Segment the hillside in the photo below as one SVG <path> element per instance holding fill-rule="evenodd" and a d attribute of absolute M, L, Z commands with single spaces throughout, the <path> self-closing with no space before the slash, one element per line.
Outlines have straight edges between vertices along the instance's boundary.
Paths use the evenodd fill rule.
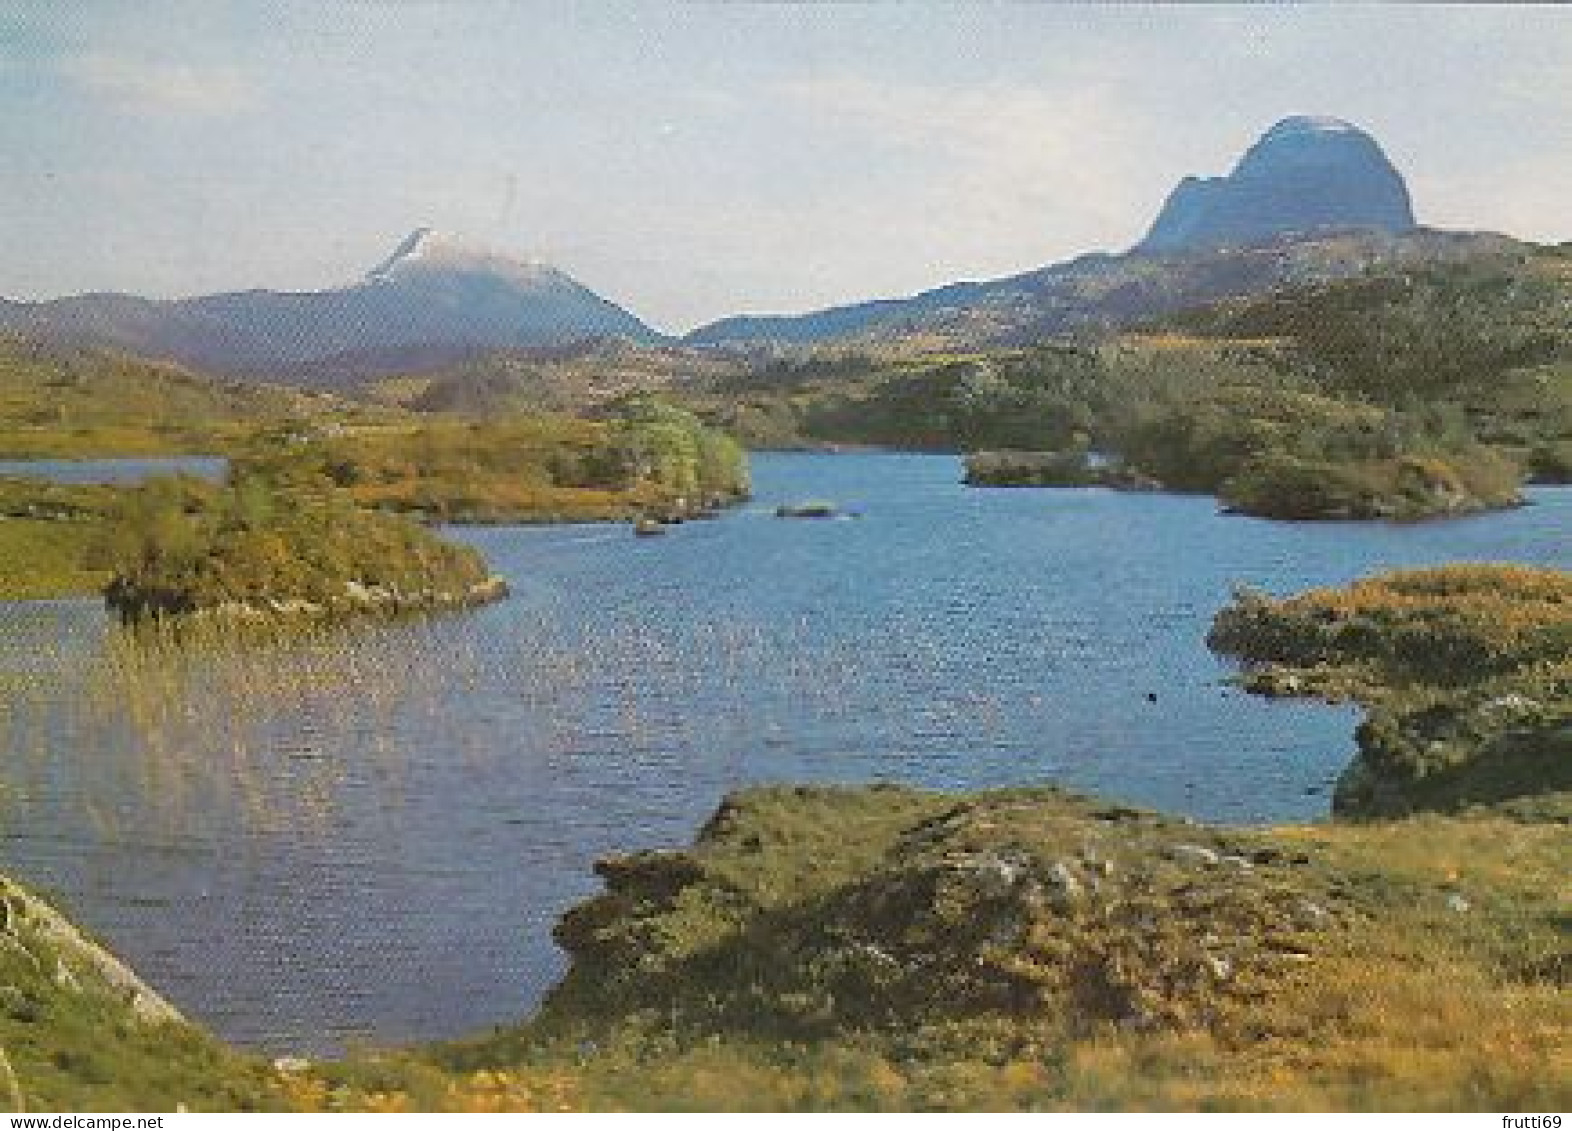
<path fill-rule="evenodd" d="M 691 389 L 725 381 L 747 371 L 753 363 L 746 356 L 726 351 L 665 344 L 643 344 L 620 340 L 599 340 L 566 347 L 485 351 L 464 359 L 404 370 L 392 376 L 352 379 L 354 387 L 372 400 L 395 404 L 419 412 L 447 413 L 471 417 L 487 417 L 502 413 L 551 411 L 570 412 L 592 410 L 630 394 Z"/>
<path fill-rule="evenodd" d="M 1169 322 L 1170 328 L 1215 342 L 1268 341 L 1278 344 L 1280 361 L 1339 398 L 1387 406 L 1450 405 L 1479 439 L 1513 453 L 1539 480 L 1566 481 L 1572 472 L 1572 248 L 1522 246 L 1512 255 L 1488 255 L 1449 264 L 1372 271 L 1341 282 L 1298 288 L 1181 313 Z"/>
<path fill-rule="evenodd" d="M 229 1049 L 191 1024 L 116 958 L 78 930 L 56 909 L 13 881 L 0 876 L 0 981 L 0 1105 L 9 1111 L 170 1111 L 179 1106 L 198 1111 L 280 1110 L 284 1103 L 263 1062 Z"/>
<path fill-rule="evenodd" d="M 1261 830 L 1222 829 L 1039 788 L 950 795 L 893 787 L 781 787 L 752 789 L 726 798 L 690 848 L 617 855 L 597 865 L 607 891 L 568 913 L 556 932 L 574 963 L 535 1021 L 472 1041 L 323 1065 L 292 1083 L 292 1095 L 329 1110 L 1553 1110 L 1566 1104 L 1564 970 L 1554 894 L 1566 829 L 1491 816 Z"/>
<path fill-rule="evenodd" d="M 1487 251 L 1443 263 L 1386 264 L 1350 277 L 1201 305 L 1119 333 L 1015 348 L 947 352 L 824 346 L 685 393 L 700 412 L 758 446 L 877 445 L 983 453 L 974 482 L 1100 483 L 1214 493 L 1231 510 L 1271 518 L 1413 519 L 1516 504 L 1522 479 L 1562 483 L 1572 476 L 1572 259 L 1565 248 L 1519 245 L 1510 253 Z"/>
<path fill-rule="evenodd" d="M 324 394 L 216 378 L 179 366 L 112 350 L 68 347 L 0 334 L 0 459 L 53 457 L 223 453 L 258 428 L 298 420 L 349 423 L 385 420 L 388 411 Z"/>
<path fill-rule="evenodd" d="M 1001 280 L 955 284 L 907 298 L 882 300 L 791 316 L 730 318 L 696 330 L 684 340 L 691 344 L 912 342 L 959 349 L 1016 344 L 1073 333 L 1095 333 L 1144 321 L 1190 307 L 1312 282 L 1343 278 L 1379 265 L 1447 261 L 1511 249 L 1516 243 L 1500 235 L 1422 231 L 1400 234 L 1355 231 L 1279 237 L 1247 246 L 1091 255 Z"/>
<path fill-rule="evenodd" d="M 0 1008 L 0 1100 L 13 1108 L 96 1110 L 533 1111 L 606 1110 L 1557 1110 L 1567 1106 L 1565 961 L 1555 893 L 1562 876 L 1566 827 L 1483 811 L 1459 817 L 1253 830 L 1219 828 L 1040 788 L 951 795 L 889 786 L 755 788 L 726 798 L 690 848 L 612 856 L 597 865 L 607 890 L 567 914 L 557 932 L 574 963 L 537 1018 L 469 1041 L 267 1066 L 156 1010 L 157 998 L 103 952 L 81 949 L 59 915 L 6 884 L 9 992 Z"/>
<path fill-rule="evenodd" d="M 647 340 L 656 336 L 641 321 L 552 266 L 473 249 L 428 229 L 418 229 L 361 281 L 336 289 L 308 292 L 255 290 L 158 301 L 127 295 L 85 295 L 30 303 L 0 302 L 0 328 L 68 344 L 104 346 L 172 360 L 210 371 L 234 375 L 288 377 L 293 383 L 312 384 L 312 367 L 345 355 L 437 349 L 447 356 L 478 348 L 555 345 L 608 336 Z"/>
<path fill-rule="evenodd" d="M 731 317 L 693 331 L 686 341 L 705 344 L 903 341 L 960 348 L 1019 344 L 1058 335 L 1104 331 L 1204 304 L 1353 275 L 1376 266 L 1445 261 L 1512 248 L 1513 240 L 1484 234 L 1428 231 L 1418 227 L 1405 183 L 1373 137 L 1348 122 L 1326 117 L 1296 116 L 1280 120 L 1249 147 L 1230 174 L 1220 178 L 1185 177 L 1168 198 L 1146 237 L 1134 249 L 1118 254 L 1092 254 L 1008 278 L 948 285 L 905 298 L 859 303 L 793 316 Z"/>

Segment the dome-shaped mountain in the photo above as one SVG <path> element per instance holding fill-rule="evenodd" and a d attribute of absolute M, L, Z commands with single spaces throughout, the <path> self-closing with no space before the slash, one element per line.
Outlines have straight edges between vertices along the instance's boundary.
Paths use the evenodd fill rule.
<path fill-rule="evenodd" d="M 1404 233 L 1415 226 L 1410 197 L 1402 178 L 1370 135 L 1346 121 L 1330 117 L 1298 116 L 1280 120 L 1247 151 L 1229 176 L 1218 178 L 1187 177 L 1175 187 L 1139 250 L 1160 252 L 1258 244 L 1286 235 L 1338 229 L 1357 229 Z"/>

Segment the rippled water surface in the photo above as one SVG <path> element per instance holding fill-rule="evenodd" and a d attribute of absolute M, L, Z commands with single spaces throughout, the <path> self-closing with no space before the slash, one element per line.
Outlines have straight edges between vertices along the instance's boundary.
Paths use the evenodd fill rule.
<path fill-rule="evenodd" d="M 862 454 L 757 456 L 756 504 L 716 522 L 686 524 L 663 538 L 634 539 L 625 527 L 487 528 L 453 532 L 481 547 L 514 586 L 512 600 L 469 613 L 407 624 L 366 626 L 286 643 L 150 648 L 110 626 L 92 601 L 0 606 L 0 748 L 6 760 L 0 867 L 52 892 L 189 1012 L 230 1038 L 272 1049 L 324 1049 L 360 1037 L 383 1042 L 456 1035 L 522 1016 L 562 971 L 549 929 L 565 906 L 594 890 L 593 858 L 610 850 L 686 842 L 726 789 L 757 781 L 886 779 L 948 787 L 1050 782 L 1235 823 L 1318 816 L 1353 743 L 1351 710 L 1249 698 L 1222 685 L 1230 669 L 1203 648 L 1210 617 L 1238 582 L 1282 593 L 1394 566 L 1451 560 L 1511 560 L 1569 566 L 1572 491 L 1540 491 L 1532 508 L 1427 525 L 1277 524 L 1219 516 L 1210 498 L 1081 491 L 967 491 L 952 457 Z M 775 504 L 822 497 L 861 513 L 854 521 L 778 521 Z"/>

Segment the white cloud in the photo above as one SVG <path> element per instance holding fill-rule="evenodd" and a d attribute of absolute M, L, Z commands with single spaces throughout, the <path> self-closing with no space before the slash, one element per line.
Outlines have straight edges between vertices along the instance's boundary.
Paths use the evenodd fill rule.
<path fill-rule="evenodd" d="M 204 116 L 226 116 L 251 108 L 256 102 L 256 91 L 243 73 L 232 67 L 161 61 L 95 52 L 70 57 L 59 63 L 60 74 L 79 88 L 117 108 L 140 113 Z"/>
<path fill-rule="evenodd" d="M 1030 255 L 1073 234 L 1064 248 L 1088 238 L 1113 242 L 1135 238 L 1153 203 L 1147 198 L 1169 186 L 1154 186 L 1146 155 L 1162 144 L 1149 122 L 1130 112 L 1124 99 L 1105 84 L 1080 78 L 1048 88 L 1004 81 L 958 86 L 878 82 L 853 75 L 789 83 L 783 91 L 829 129 L 854 135 L 856 147 L 889 160 L 899 182 L 900 201 L 883 198 L 880 207 L 911 210 L 904 221 L 945 219 L 949 243 L 989 259 L 1000 255 L 993 249 L 1014 246 L 1015 255 Z M 1035 232 L 1039 239 L 1022 246 L 1021 234 Z"/>

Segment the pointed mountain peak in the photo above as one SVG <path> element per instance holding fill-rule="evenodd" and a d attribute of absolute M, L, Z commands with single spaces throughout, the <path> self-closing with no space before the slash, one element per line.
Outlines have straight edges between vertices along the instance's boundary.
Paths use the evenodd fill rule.
<path fill-rule="evenodd" d="M 498 275 L 520 284 L 566 281 L 566 275 L 541 260 L 510 256 L 471 244 L 456 235 L 427 226 L 415 229 L 400 242 L 389 257 L 367 274 L 369 282 L 386 282 L 415 273 L 433 270 Z"/>

